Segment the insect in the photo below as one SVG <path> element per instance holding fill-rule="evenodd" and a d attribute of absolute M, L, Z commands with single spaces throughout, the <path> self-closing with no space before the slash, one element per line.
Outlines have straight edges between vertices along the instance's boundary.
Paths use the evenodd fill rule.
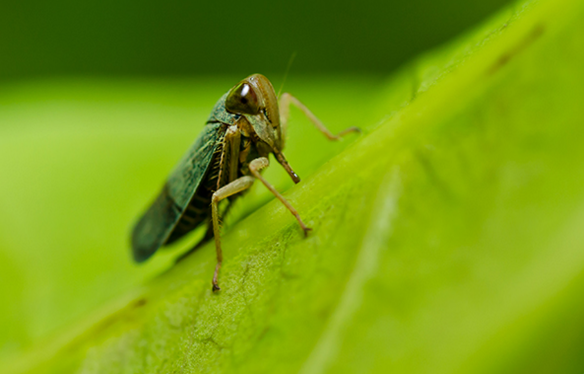
<path fill-rule="evenodd" d="M 214 237 L 217 261 L 212 281 L 212 291 L 219 291 L 218 277 L 223 258 L 220 239 L 219 220 L 235 199 L 240 196 L 258 179 L 275 195 L 294 216 L 306 236 L 310 229 L 304 223 L 296 210 L 261 174 L 262 170 L 269 166 L 269 155 L 273 154 L 295 183 L 301 181 L 282 153 L 285 143 L 290 104 L 296 105 L 329 140 L 337 140 L 347 133 L 360 131 L 354 126 L 334 135 L 299 101 L 288 93 L 282 94 L 279 104 L 273 87 L 269 80 L 261 74 L 254 74 L 241 81 L 219 99 L 212 111 L 202 132 L 171 173 L 158 196 L 134 226 L 131 239 L 133 255 L 136 262 L 143 262 L 152 256 L 160 247 L 173 243 L 203 223 L 207 223 L 207 232 L 202 242 Z M 227 207 L 220 211 L 221 200 L 228 200 Z"/>

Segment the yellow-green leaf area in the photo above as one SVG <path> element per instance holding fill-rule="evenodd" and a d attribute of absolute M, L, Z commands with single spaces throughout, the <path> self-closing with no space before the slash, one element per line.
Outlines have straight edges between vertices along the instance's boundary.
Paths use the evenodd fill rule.
<path fill-rule="evenodd" d="M 580 146 L 584 116 L 584 4 L 574 0 L 517 3 L 468 35 L 404 68 L 383 87 L 350 108 L 342 96 L 324 103 L 321 117 L 338 129 L 359 124 L 364 130 L 363 134 L 307 158 L 305 146 L 323 150 L 332 145 L 318 141 L 308 125 L 295 135 L 291 129 L 288 160 L 298 159 L 308 176 L 284 193 L 314 231 L 305 239 L 290 213 L 275 200 L 255 210 L 269 195 L 253 194 L 224 233 L 225 261 L 221 274 L 223 292 L 214 295 L 209 287 L 214 261 L 213 245 L 205 246 L 184 261 L 137 289 L 126 281 L 131 293 L 119 303 L 125 305 L 90 327 L 77 329 L 72 340 L 43 345 L 29 353 L 31 373 L 284 372 L 320 373 L 325 372 L 410 373 L 577 372 L 584 364 L 579 348 L 583 342 L 584 241 L 580 231 L 584 221 L 584 149 Z M 165 171 L 161 165 L 152 176 L 143 171 L 133 186 L 145 200 Z M 146 165 L 160 155 L 154 152 L 141 161 L 137 155 L 127 166 Z M 276 171 L 270 177 L 285 190 L 290 184 Z M 372 86 L 361 83 L 362 92 L 371 92 Z"/>

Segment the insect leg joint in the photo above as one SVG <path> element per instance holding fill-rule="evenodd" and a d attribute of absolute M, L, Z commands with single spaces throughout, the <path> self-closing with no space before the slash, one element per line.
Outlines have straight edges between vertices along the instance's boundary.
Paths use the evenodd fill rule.
<path fill-rule="evenodd" d="M 217 263 L 212 283 L 213 285 L 213 293 L 220 290 L 218 283 L 218 275 L 223 259 L 220 237 L 219 220 L 219 211 L 218 206 L 220 201 L 228 197 L 236 194 L 250 187 L 256 179 L 250 176 L 243 176 L 224 186 L 213 193 L 211 207 L 212 205 L 212 218 L 213 232 L 216 248 Z"/>
<path fill-rule="evenodd" d="M 268 166 L 269 166 L 269 161 L 266 157 L 261 157 L 250 161 L 249 168 L 252 174 L 264 184 L 269 191 L 277 197 L 281 202 L 292 214 L 297 220 L 299 224 L 303 230 L 306 237 L 311 229 L 305 225 L 297 211 L 260 173 L 260 170 Z"/>
<path fill-rule="evenodd" d="M 252 172 L 261 170 L 269 166 L 269 159 L 265 157 L 260 157 L 255 159 L 250 162 L 249 167 Z"/>

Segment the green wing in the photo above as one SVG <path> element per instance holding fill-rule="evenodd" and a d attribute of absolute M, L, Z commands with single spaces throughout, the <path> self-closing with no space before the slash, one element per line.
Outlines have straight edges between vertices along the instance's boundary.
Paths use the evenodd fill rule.
<path fill-rule="evenodd" d="M 205 177 L 213 156 L 225 133 L 225 126 L 218 122 L 210 122 L 205 127 L 203 131 L 172 172 L 159 195 L 135 226 L 132 233 L 132 246 L 134 259 L 138 262 L 144 261 L 154 254 L 166 241 L 175 228 L 179 220 Z"/>

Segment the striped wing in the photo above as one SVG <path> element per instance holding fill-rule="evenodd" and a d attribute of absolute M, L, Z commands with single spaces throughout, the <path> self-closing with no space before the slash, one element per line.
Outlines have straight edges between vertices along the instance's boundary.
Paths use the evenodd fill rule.
<path fill-rule="evenodd" d="M 220 123 L 208 123 L 201 134 L 172 172 L 159 195 L 135 226 L 132 233 L 132 247 L 134 260 L 141 263 L 152 256 L 167 240 L 174 230 L 179 220 L 205 177 L 215 152 L 225 134 L 224 126 Z"/>

